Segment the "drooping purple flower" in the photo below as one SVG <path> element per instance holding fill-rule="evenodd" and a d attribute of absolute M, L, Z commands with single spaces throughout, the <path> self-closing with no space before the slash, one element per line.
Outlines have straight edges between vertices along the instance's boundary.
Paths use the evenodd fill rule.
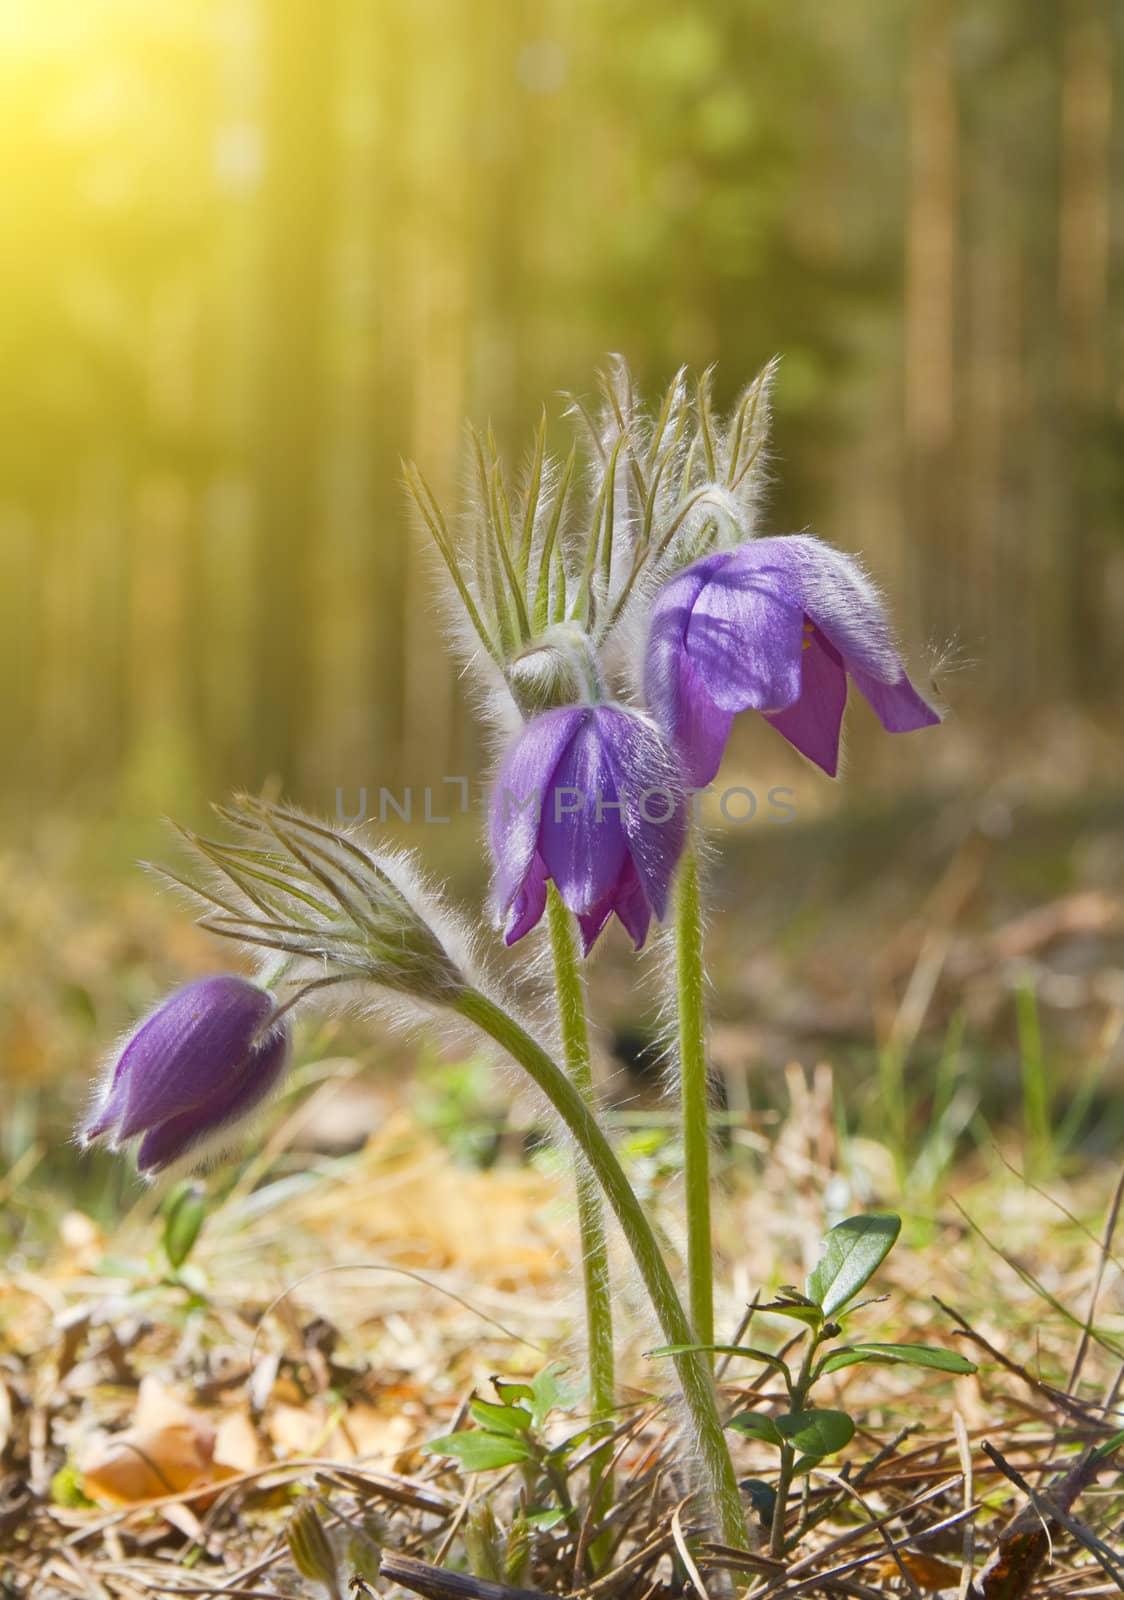
<path fill-rule="evenodd" d="M 137 1163 L 142 1173 L 155 1174 L 255 1108 L 276 1084 L 288 1058 L 289 1034 L 286 1022 L 268 1025 L 276 1003 L 270 994 L 240 976 L 220 975 L 193 981 L 164 1001 L 130 1037 L 105 1084 L 99 1102 L 80 1134 L 86 1144 L 108 1136 L 116 1147 L 138 1138 Z"/>
<path fill-rule="evenodd" d="M 672 578 L 659 593 L 653 606 L 645 667 L 646 696 L 653 715 L 680 755 L 692 785 L 703 787 L 716 776 L 735 712 L 755 708 L 796 748 L 831 776 L 837 773 L 840 731 L 850 677 L 873 708 L 886 731 L 905 732 L 936 724 L 941 718 L 913 688 L 897 652 L 881 597 L 854 559 L 811 536 L 763 538 L 704 557 Z"/>
<path fill-rule="evenodd" d="M 614 911 L 639 948 L 646 938 L 652 915 L 664 915 L 672 877 L 687 833 L 683 776 L 673 755 L 650 721 L 618 705 L 571 706 L 546 712 L 527 724 L 503 763 L 492 792 L 491 841 L 496 867 L 495 890 L 509 946 L 537 925 L 545 910 L 548 882 L 553 880 L 564 903 L 577 915 L 587 953 Z"/>

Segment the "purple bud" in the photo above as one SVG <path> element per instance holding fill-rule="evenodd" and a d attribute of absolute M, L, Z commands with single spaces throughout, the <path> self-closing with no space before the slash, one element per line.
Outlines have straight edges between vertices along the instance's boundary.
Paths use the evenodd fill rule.
<path fill-rule="evenodd" d="M 86 1144 L 108 1136 L 115 1147 L 138 1138 L 137 1163 L 142 1173 L 155 1174 L 253 1110 L 275 1086 L 287 1061 L 290 1040 L 287 1023 L 268 1024 L 276 1003 L 270 994 L 240 976 L 222 975 L 200 979 L 175 992 L 134 1031 L 104 1085 L 100 1100 L 80 1135 Z"/>

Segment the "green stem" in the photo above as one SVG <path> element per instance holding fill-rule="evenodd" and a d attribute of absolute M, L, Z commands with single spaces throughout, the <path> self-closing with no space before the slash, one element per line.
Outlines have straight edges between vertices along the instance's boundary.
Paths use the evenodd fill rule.
<path fill-rule="evenodd" d="M 592 1417 L 596 1423 L 610 1419 L 616 1407 L 611 1283 L 602 1197 L 585 1162 L 576 1162 L 577 1201 L 583 1264 Z M 592 1109 L 595 1104 L 585 989 L 573 919 L 552 882 L 549 889 L 548 912 L 563 1059 L 571 1081 Z M 593 1465 L 595 1487 L 603 1475 L 607 1459 L 598 1456 Z"/>
<path fill-rule="evenodd" d="M 694 1345 L 694 1335 L 651 1226 L 605 1134 L 579 1090 L 536 1041 L 501 1006 L 477 990 L 468 989 L 455 1001 L 458 1012 L 493 1038 L 524 1069 L 549 1100 L 579 1146 L 621 1226 L 666 1342 L 673 1346 Z M 688 1350 L 673 1357 L 720 1540 L 738 1549 L 748 1548 L 748 1535 L 740 1494 L 724 1434 L 709 1364 L 700 1353 Z"/>
<path fill-rule="evenodd" d="M 770 1554 L 779 1559 L 785 1555 L 787 1502 L 792 1483 L 796 1458 L 795 1446 L 785 1443 L 782 1447 L 779 1473 L 770 1534 Z M 801 1413 L 805 1408 L 814 1379 L 814 1361 L 823 1337 L 822 1330 L 811 1335 L 798 1376 L 790 1391 L 790 1407 L 793 1414 Z"/>
<path fill-rule="evenodd" d="M 689 1307 L 697 1341 L 705 1345 L 714 1344 L 713 1255 L 710 1197 L 710 1130 L 704 994 L 703 933 L 700 899 L 698 855 L 693 840 L 689 841 L 682 863 L 677 887 L 675 924 L 677 959 L 678 1041 L 687 1225 Z"/>

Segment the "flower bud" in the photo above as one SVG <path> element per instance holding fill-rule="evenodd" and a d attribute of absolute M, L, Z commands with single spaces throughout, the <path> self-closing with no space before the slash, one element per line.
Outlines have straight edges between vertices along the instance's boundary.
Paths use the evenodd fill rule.
<path fill-rule="evenodd" d="M 572 624 L 562 624 L 543 633 L 507 666 L 506 675 L 511 694 L 524 717 L 528 719 L 545 711 L 603 698 L 601 679 L 592 642 L 582 629 Z"/>
<path fill-rule="evenodd" d="M 287 956 L 283 969 L 291 1005 L 309 991 L 338 983 L 362 983 L 431 1005 L 450 1007 L 470 983 L 470 949 L 457 920 L 448 914 L 439 897 L 427 887 L 406 853 L 368 850 L 349 835 L 290 808 L 243 797 L 219 813 L 243 835 L 237 845 L 202 838 L 185 830 L 185 837 L 202 858 L 219 870 L 227 882 L 217 889 L 166 874 L 213 908 L 199 925 L 222 936 Z"/>
<path fill-rule="evenodd" d="M 98 1104 L 80 1135 L 86 1144 L 109 1136 L 115 1147 L 138 1139 L 137 1165 L 144 1174 L 156 1174 L 259 1106 L 278 1082 L 289 1055 L 289 1031 L 285 1022 L 269 1025 L 275 1002 L 269 993 L 238 975 L 220 975 L 197 980 L 171 995 L 132 1035 L 106 1081 Z"/>

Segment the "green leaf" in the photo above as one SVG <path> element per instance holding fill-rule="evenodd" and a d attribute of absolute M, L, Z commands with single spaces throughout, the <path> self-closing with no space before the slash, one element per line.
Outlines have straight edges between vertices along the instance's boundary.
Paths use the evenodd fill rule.
<path fill-rule="evenodd" d="M 786 1301 L 781 1301 L 757 1307 L 757 1313 L 776 1315 L 799 1321 L 812 1329 L 818 1329 L 824 1321 L 824 1314 L 818 1306 Z"/>
<path fill-rule="evenodd" d="M 542 1509 L 525 1513 L 524 1519 L 528 1526 L 543 1531 L 550 1531 L 556 1527 L 565 1520 L 565 1511 L 559 1508 Z"/>
<path fill-rule="evenodd" d="M 781 1285 L 778 1291 L 778 1296 L 781 1301 L 809 1307 L 814 1307 L 816 1303 L 806 1294 L 793 1285 Z"/>
<path fill-rule="evenodd" d="M 529 1386 L 532 1392 L 531 1415 L 535 1427 L 541 1429 L 550 1413 L 557 1409 L 566 1409 L 575 1402 L 576 1396 L 571 1387 L 562 1382 L 561 1375 L 565 1369 L 559 1364 L 551 1364 L 533 1378 Z"/>
<path fill-rule="evenodd" d="M 876 1358 L 864 1350 L 852 1347 L 844 1347 L 827 1357 L 818 1368 L 819 1375 L 826 1375 L 854 1365 L 874 1362 Z"/>
<path fill-rule="evenodd" d="M 1119 1449 L 1124 1448 L 1124 1429 L 1113 1436 L 1105 1443 L 1094 1452 L 1094 1458 L 1102 1461 L 1106 1460 Z"/>
<path fill-rule="evenodd" d="M 850 1416 L 844 1412 L 828 1410 L 810 1410 L 778 1416 L 775 1420 L 777 1430 L 783 1438 L 803 1453 L 817 1458 L 834 1453 L 846 1446 L 853 1437 L 856 1428 Z"/>
<path fill-rule="evenodd" d="M 475 1399 L 470 1404 L 470 1415 L 480 1426 L 508 1437 L 515 1437 L 530 1430 L 532 1420 L 530 1413 L 523 1406 L 501 1404 Z"/>
<path fill-rule="evenodd" d="M 69 1461 L 54 1474 L 51 1481 L 50 1492 L 52 1501 L 56 1504 L 70 1509 L 89 1508 L 96 1504 L 85 1495 L 82 1488 L 83 1474 L 75 1464 Z"/>
<path fill-rule="evenodd" d="M 527 1383 L 505 1379 L 498 1376 L 493 1376 L 491 1382 L 501 1403 L 507 1407 L 521 1401 L 534 1401 L 535 1397 L 534 1391 Z"/>
<path fill-rule="evenodd" d="M 741 1357 L 759 1362 L 773 1369 L 786 1373 L 788 1369 L 785 1364 L 778 1356 L 753 1347 L 724 1344 L 685 1344 L 659 1347 L 646 1352 L 648 1358 L 672 1357 L 683 1354 L 706 1353 L 721 1354 Z"/>
<path fill-rule="evenodd" d="M 892 1364 L 902 1364 L 960 1375 L 968 1375 L 977 1372 L 976 1364 L 957 1352 L 937 1348 L 899 1344 L 865 1343 L 838 1351 L 827 1359 L 821 1370 L 826 1374 L 860 1362 L 878 1362 Z"/>
<path fill-rule="evenodd" d="M 202 1185 L 191 1181 L 183 1181 L 170 1192 L 162 1205 L 163 1228 L 161 1241 L 164 1253 L 173 1271 L 178 1271 L 188 1259 L 201 1231 L 206 1215 L 205 1192 Z"/>
<path fill-rule="evenodd" d="M 824 1241 L 824 1253 L 818 1265 L 808 1277 L 806 1286 L 809 1295 L 829 1318 L 846 1305 L 864 1286 L 883 1261 L 897 1240 L 901 1227 L 901 1218 L 891 1214 L 869 1214 L 849 1218 L 830 1230 Z"/>
<path fill-rule="evenodd" d="M 752 1478 L 740 1480 L 739 1487 L 746 1493 L 757 1519 L 765 1531 L 771 1528 L 775 1510 L 776 1496 L 775 1488 L 763 1480 Z"/>
<path fill-rule="evenodd" d="M 495 1470 L 532 1458 L 532 1450 L 525 1438 L 501 1435 L 485 1431 L 466 1431 L 429 1441 L 424 1447 L 427 1452 L 454 1457 L 466 1472 Z"/>
<path fill-rule="evenodd" d="M 733 1416 L 726 1425 L 729 1429 L 778 1447 L 783 1446 L 784 1440 L 772 1418 L 760 1412 L 748 1411 Z"/>

